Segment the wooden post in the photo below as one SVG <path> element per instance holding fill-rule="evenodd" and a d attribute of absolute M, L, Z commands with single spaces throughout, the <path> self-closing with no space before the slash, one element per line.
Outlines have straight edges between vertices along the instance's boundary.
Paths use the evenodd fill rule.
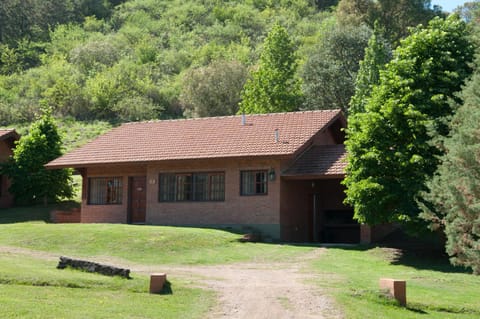
<path fill-rule="evenodd" d="M 388 291 L 388 293 L 398 301 L 402 306 L 406 306 L 406 281 L 404 280 L 399 280 L 387 278 L 381 278 L 379 282 L 380 289 Z"/>
<path fill-rule="evenodd" d="M 166 281 L 166 274 L 164 273 L 152 273 L 150 277 L 150 293 L 152 294 L 159 293 L 161 292 Z"/>

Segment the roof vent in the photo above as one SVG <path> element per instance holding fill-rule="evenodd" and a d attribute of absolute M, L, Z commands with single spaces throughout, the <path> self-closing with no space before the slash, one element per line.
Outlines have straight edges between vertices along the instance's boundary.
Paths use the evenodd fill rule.
<path fill-rule="evenodd" d="M 279 129 L 277 129 L 279 128 L 275 129 L 275 143 L 278 143 L 279 141 Z"/>
<path fill-rule="evenodd" d="M 244 126 L 246 125 L 246 116 L 243 112 L 242 117 L 242 123 L 241 121 L 243 127 Z"/>

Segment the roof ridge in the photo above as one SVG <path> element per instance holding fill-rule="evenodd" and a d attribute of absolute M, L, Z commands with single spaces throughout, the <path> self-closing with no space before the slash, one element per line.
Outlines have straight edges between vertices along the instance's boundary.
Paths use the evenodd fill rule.
<path fill-rule="evenodd" d="M 244 115 L 248 118 L 249 117 L 261 117 L 282 115 L 291 114 L 319 113 L 334 112 L 341 112 L 341 109 L 320 109 L 318 110 L 307 110 L 288 112 L 265 113 L 255 114 L 242 114 L 228 115 L 218 116 L 202 117 L 188 118 L 166 119 L 158 119 L 143 121 L 139 121 L 122 123 L 121 125 L 134 125 L 150 123 L 169 122 L 195 121 L 215 120 L 220 119 L 231 118 L 235 118 L 240 117 Z"/>

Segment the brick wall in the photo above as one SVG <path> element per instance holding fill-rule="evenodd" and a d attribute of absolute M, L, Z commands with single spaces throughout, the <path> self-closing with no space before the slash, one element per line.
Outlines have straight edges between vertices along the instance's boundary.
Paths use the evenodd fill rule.
<path fill-rule="evenodd" d="M 280 218 L 279 214 L 280 206 L 279 194 L 280 190 L 280 162 L 276 160 L 263 159 L 255 160 L 246 160 L 232 159 L 220 160 L 179 161 L 148 166 L 147 187 L 147 223 L 167 225 L 243 225 L 255 228 L 270 227 L 276 225 L 279 231 Z M 225 202 L 158 202 L 158 178 L 160 173 L 183 173 L 207 172 L 220 171 L 225 172 Z M 269 170 L 275 168 L 276 176 L 275 181 L 268 181 L 268 195 L 246 196 L 240 196 L 240 170 Z M 279 233 L 270 235 L 279 239 Z"/>
<path fill-rule="evenodd" d="M 50 220 L 55 223 L 78 223 L 81 221 L 80 208 L 76 208 L 67 211 L 55 210 L 50 213 Z"/>
<path fill-rule="evenodd" d="M 162 225 L 179 225 L 222 226 L 236 228 L 243 226 L 250 226 L 255 229 L 265 230 L 274 238 L 279 238 L 280 220 L 280 161 L 264 158 L 255 160 L 245 159 L 225 159 L 174 161 L 143 165 L 127 165 L 96 167 L 89 168 L 84 171 L 81 222 L 93 222 L 126 223 L 128 219 L 128 177 L 135 176 L 147 176 L 147 202 L 146 223 Z M 160 173 L 183 173 L 209 172 L 225 172 L 225 201 L 219 202 L 158 202 L 158 179 Z M 122 176 L 123 186 L 123 197 L 121 205 L 88 205 L 87 198 L 88 177 L 112 177 L 115 176 Z M 269 170 L 275 168 L 276 176 L 275 181 L 268 181 L 268 195 L 246 196 L 240 196 L 240 170 Z"/>
<path fill-rule="evenodd" d="M 109 165 L 111 166 L 94 167 L 86 169 L 83 175 L 81 219 L 81 223 L 127 223 L 128 201 L 128 176 L 144 176 L 146 173 L 146 169 L 145 165 Z M 88 177 L 118 177 L 116 176 L 122 177 L 122 204 L 104 205 L 89 205 L 87 196 L 88 192 Z"/>
<path fill-rule="evenodd" d="M 6 208 L 12 206 L 14 199 L 12 195 L 8 192 L 11 182 L 6 176 L 1 176 L 0 185 L 1 189 L 0 200 L 0 208 Z M 13 153 L 9 145 L 4 141 L 0 141 L 0 162 L 6 162 Z"/>

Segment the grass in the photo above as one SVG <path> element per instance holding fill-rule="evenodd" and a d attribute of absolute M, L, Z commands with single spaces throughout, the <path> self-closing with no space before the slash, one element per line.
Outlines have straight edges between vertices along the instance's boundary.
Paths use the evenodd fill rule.
<path fill-rule="evenodd" d="M 62 137 L 63 144 L 66 152 L 68 152 L 78 147 L 83 145 L 113 128 L 111 123 L 104 121 L 77 121 L 73 119 L 66 118 L 62 119 L 57 119 L 58 130 Z M 27 134 L 31 123 L 23 123 L 19 124 L 14 124 L 7 127 L 9 128 L 14 128 L 22 136 Z"/>
<path fill-rule="evenodd" d="M 218 230 L 175 227 L 122 225 L 108 224 L 49 224 L 42 222 L 26 222 L 0 225 L 0 245 L 12 246 L 53 253 L 73 257 L 114 257 L 141 264 L 221 264 L 240 261 L 281 260 L 312 248 L 306 247 L 298 247 L 257 243 L 242 243 L 238 242 L 240 235 Z"/>
<path fill-rule="evenodd" d="M 299 247 L 288 245 L 275 245 L 260 243 L 243 243 L 239 241 L 242 236 L 231 232 L 213 229 L 202 229 L 186 227 L 172 227 L 117 224 L 49 224 L 49 212 L 56 206 L 35 206 L 33 207 L 19 207 L 0 210 L 0 245 L 17 247 L 47 252 L 73 257 L 113 257 L 135 263 L 144 264 L 187 264 L 191 265 L 210 264 L 222 264 L 241 261 L 284 260 L 300 253 L 310 251 L 313 247 Z M 62 203 L 62 209 L 77 205 L 75 202 Z"/>
<path fill-rule="evenodd" d="M 151 226 L 139 226 L 112 224 L 48 224 L 48 212 L 52 207 L 24 207 L 0 211 L 0 247 L 8 247 L 3 251 L 20 251 L 15 254 L 0 251 L 0 303 L 2 307 L 1 318 L 203 318 L 215 301 L 214 294 L 210 291 L 189 287 L 192 283 L 170 278 L 172 294 L 148 295 L 148 277 L 142 274 L 132 273 L 133 280 L 109 277 L 68 269 L 56 270 L 57 260 L 51 260 L 51 253 L 90 260 L 112 258 L 115 266 L 122 267 L 122 260 L 140 264 L 207 264 L 270 259 L 278 260 L 291 257 L 312 249 L 307 247 L 245 243 L 238 242 L 240 235 L 218 230 Z M 31 253 L 19 249 L 31 249 Z M 197 288 L 198 283 L 192 285 Z"/>
<path fill-rule="evenodd" d="M 330 248 L 322 258 L 314 262 L 313 270 L 324 275 L 327 280 L 317 283 L 335 294 L 338 304 L 343 306 L 347 318 L 351 319 L 370 318 L 390 318 L 394 319 L 415 318 L 460 318 L 467 319 L 480 318 L 480 310 L 478 302 L 480 298 L 480 277 L 471 275 L 462 269 L 451 267 L 446 259 L 436 258 L 430 256 L 398 256 L 399 251 L 387 248 L 358 246 L 351 248 L 342 247 Z M 381 277 L 403 279 L 407 281 L 407 308 L 400 307 L 398 303 L 386 297 L 379 292 L 378 283 Z M 402 263 L 398 263 L 399 257 Z"/>
<path fill-rule="evenodd" d="M 120 317 L 125 318 L 202 318 L 215 301 L 213 293 L 201 289 L 188 287 L 190 283 L 170 278 L 172 294 L 156 295 L 147 295 L 148 279 L 145 275 L 132 273 L 133 280 L 114 278 L 72 270 L 55 270 L 57 261 L 44 256 L 61 255 L 88 260 L 107 259 L 115 260 L 114 266 L 122 267 L 122 262 L 141 265 L 196 265 L 223 264 L 245 261 L 249 262 L 291 260 L 309 251 L 314 247 L 287 245 L 239 242 L 240 235 L 220 230 L 153 226 L 141 226 L 110 224 L 48 224 L 48 212 L 53 207 L 24 207 L 0 211 L 0 246 L 32 250 L 32 255 L 27 252 L 15 254 L 0 251 L 0 303 L 2 307 L 2 318 L 84 318 Z M 311 262 L 311 266 L 308 270 L 318 275 L 318 281 L 313 283 L 335 297 L 336 303 L 347 319 L 374 318 L 410 318 L 467 319 L 480 318 L 480 276 L 474 276 L 462 269 L 450 266 L 445 258 L 435 258 L 429 254 L 412 255 L 406 251 L 379 247 L 354 246 L 350 247 L 329 247 L 321 257 Z M 407 308 L 400 307 L 397 303 L 381 294 L 377 283 L 382 276 L 407 280 Z M 290 305 L 288 298 L 278 298 L 287 309 Z"/>
<path fill-rule="evenodd" d="M 175 281 L 170 285 L 171 293 L 167 294 L 155 295 L 148 294 L 148 276 L 133 273 L 133 280 L 124 279 L 117 277 L 110 277 L 68 269 L 56 270 L 56 262 L 29 257 L 0 253 L 0 304 L 2 304 L 2 318 L 158 318 L 200 318 L 214 302 L 214 297 L 212 293 L 198 288 L 187 288 L 187 283 Z"/>

